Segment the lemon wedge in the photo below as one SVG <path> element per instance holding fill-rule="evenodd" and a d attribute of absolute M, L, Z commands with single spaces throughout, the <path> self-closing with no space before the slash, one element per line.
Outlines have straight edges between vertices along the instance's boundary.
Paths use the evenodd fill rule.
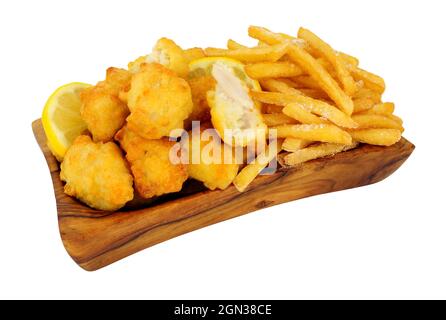
<path fill-rule="evenodd" d="M 77 136 L 87 129 L 87 126 L 83 120 L 80 113 L 81 102 L 79 93 L 92 85 L 77 82 L 73 82 L 60 87 L 50 96 L 46 103 L 42 113 L 42 122 L 47 139 L 47 144 L 54 156 L 61 162 L 67 150 Z"/>
<path fill-rule="evenodd" d="M 234 59 L 223 57 L 206 57 L 191 61 L 189 65 L 189 78 L 191 79 L 203 76 L 207 76 L 211 75 L 212 71 L 213 65 L 217 63 L 233 70 L 234 74 L 243 82 L 245 83 L 250 90 L 261 91 L 260 85 L 258 81 L 250 78 L 246 73 L 244 69 L 245 65 L 239 61 Z"/>

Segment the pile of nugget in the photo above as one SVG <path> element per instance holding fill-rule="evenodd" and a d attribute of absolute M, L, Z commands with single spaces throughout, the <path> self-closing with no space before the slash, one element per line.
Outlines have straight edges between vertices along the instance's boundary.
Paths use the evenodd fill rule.
<path fill-rule="evenodd" d="M 129 63 L 127 69 L 108 68 L 105 80 L 80 92 L 81 105 L 80 114 L 88 130 L 76 138 L 62 159 L 60 177 L 65 183 L 65 193 L 78 199 L 93 208 L 111 211 L 120 209 L 135 197 L 149 199 L 180 191 L 187 179 L 199 180 L 209 189 L 227 189 L 232 183 L 241 193 L 273 161 L 277 160 L 281 166 L 295 166 L 314 159 L 330 156 L 354 148 L 360 143 L 389 146 L 398 142 L 403 131 L 402 120 L 393 114 L 395 104 L 381 101 L 386 84 L 382 78 L 358 67 L 358 58 L 336 50 L 309 30 L 300 28 L 296 36 L 273 32 L 262 27 L 250 26 L 248 35 L 256 40 L 256 45 L 249 47 L 232 40 L 227 41 L 227 48 L 199 48 L 183 49 L 170 39 L 164 38 L 158 40 L 151 53 Z M 237 148 L 245 148 L 253 141 L 265 145 L 264 150 L 241 162 L 191 163 L 173 162 L 170 156 L 173 148 L 181 139 L 181 132 L 191 130 L 192 121 L 200 121 L 201 129 L 214 128 L 224 142 L 219 147 L 230 153 Z M 199 143 L 202 149 L 216 141 L 210 140 Z M 274 148 L 270 148 L 272 142 L 268 132 L 275 133 Z M 233 131 L 229 142 L 225 135 L 225 130 Z"/>

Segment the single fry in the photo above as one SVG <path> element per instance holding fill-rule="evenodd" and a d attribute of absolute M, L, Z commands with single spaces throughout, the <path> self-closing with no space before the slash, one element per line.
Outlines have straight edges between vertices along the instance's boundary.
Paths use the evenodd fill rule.
<path fill-rule="evenodd" d="M 336 144 L 328 143 L 322 143 L 317 145 L 311 146 L 305 148 L 289 154 L 283 157 L 283 162 L 288 166 L 293 166 L 312 160 L 324 157 L 331 156 L 341 152 L 349 150 L 356 147 L 358 143 L 354 143 L 347 145 Z"/>
<path fill-rule="evenodd" d="M 238 49 L 247 48 L 247 47 L 235 41 L 236 40 L 229 39 L 227 42 L 227 48 L 230 50 L 234 50 Z"/>
<path fill-rule="evenodd" d="M 277 155 L 281 150 L 281 144 L 278 140 L 274 143 L 271 143 L 266 147 L 264 152 L 260 153 L 255 160 L 242 169 L 234 179 L 233 183 L 239 192 L 245 191 L 248 186 L 261 172 Z"/>
<path fill-rule="evenodd" d="M 298 103 L 293 103 L 285 106 L 282 111 L 284 114 L 298 121 L 303 124 L 321 124 L 328 123 L 328 121 L 320 118 L 313 114 L 300 104 Z"/>
<path fill-rule="evenodd" d="M 269 114 L 264 114 L 262 115 L 264 123 L 269 127 L 277 126 L 285 124 L 297 124 L 297 121 L 291 117 L 288 116 L 282 113 L 273 113 Z"/>
<path fill-rule="evenodd" d="M 357 59 L 357 58 L 342 52 L 337 52 L 337 53 L 346 65 L 346 66 L 351 68 L 352 67 L 357 67 L 359 64 L 359 59 Z"/>
<path fill-rule="evenodd" d="M 282 150 L 289 152 L 295 152 L 299 150 L 304 148 L 313 143 L 312 141 L 305 140 L 294 138 L 285 138 L 282 144 Z"/>
<path fill-rule="evenodd" d="M 268 92 L 251 92 L 251 96 L 256 100 L 265 103 L 280 105 L 285 106 L 292 103 L 299 103 L 308 110 L 317 115 L 326 119 L 339 126 L 347 128 L 355 128 L 358 126 L 353 119 L 335 107 L 325 102 L 294 93 L 292 88 L 288 88 L 286 91 L 290 93 Z"/>
<path fill-rule="evenodd" d="M 295 64 L 290 62 L 260 62 L 262 63 L 251 64 L 245 66 L 245 70 L 248 75 L 249 76 L 254 79 L 271 78 L 280 78 L 295 77 L 301 75 L 303 72 L 301 68 Z"/>
<path fill-rule="evenodd" d="M 347 95 L 352 96 L 356 91 L 356 85 L 354 80 L 341 57 L 329 44 L 325 42 L 316 35 L 309 30 L 304 28 L 300 28 L 298 34 L 299 38 L 303 39 L 312 47 L 317 51 L 331 63 L 336 71 L 337 77 L 342 85 L 343 88 Z"/>
<path fill-rule="evenodd" d="M 190 48 L 183 51 L 185 59 L 190 63 L 191 61 L 205 57 L 205 54 L 202 48 L 196 47 L 192 48 Z"/>
<path fill-rule="evenodd" d="M 386 146 L 390 146 L 398 142 L 401 138 L 401 131 L 396 129 L 362 129 L 358 130 L 350 130 L 349 132 L 352 137 L 355 141 L 375 145 Z"/>
<path fill-rule="evenodd" d="M 386 86 L 384 80 L 380 77 L 374 74 L 359 68 L 356 67 L 351 69 L 351 73 L 353 77 L 356 81 L 363 81 L 366 88 L 368 88 L 377 92 L 381 94 L 385 91 Z"/>
<path fill-rule="evenodd" d="M 359 129 L 372 128 L 380 128 L 397 129 L 401 131 L 404 129 L 401 124 L 386 116 L 377 114 L 360 114 L 356 115 L 351 116 L 355 122 L 359 124 Z"/>
<path fill-rule="evenodd" d="M 356 92 L 353 98 L 354 99 L 360 99 L 364 98 L 365 99 L 369 99 L 376 103 L 381 103 L 381 98 L 382 94 L 378 92 L 372 90 L 368 88 L 365 88 L 363 87 Z"/>
<path fill-rule="evenodd" d="M 283 107 L 283 106 L 271 104 L 263 104 L 263 108 L 262 109 L 264 114 L 273 114 L 282 113 Z"/>
<path fill-rule="evenodd" d="M 375 114 L 389 116 L 393 114 L 395 108 L 394 103 L 390 103 L 389 102 L 385 103 L 380 103 L 375 105 L 370 109 L 363 113 L 371 114 Z M 400 122 L 398 121 L 397 121 L 398 123 Z"/>
<path fill-rule="evenodd" d="M 283 125 L 271 128 L 277 130 L 277 138 L 286 138 L 291 137 L 305 140 L 325 142 L 335 143 L 342 144 L 352 144 L 352 139 L 349 133 L 345 131 L 334 125 L 328 124 L 302 124 L 300 125 Z"/>
<path fill-rule="evenodd" d="M 289 47 L 288 43 L 283 43 L 275 45 L 266 47 L 242 48 L 234 50 L 230 50 L 214 48 L 206 48 L 205 52 L 207 56 L 226 57 L 232 58 L 246 63 L 265 62 L 274 62 L 280 59 L 283 55 L 287 53 Z"/>
<path fill-rule="evenodd" d="M 399 117 L 395 115 L 391 114 L 393 115 L 388 115 L 388 117 L 397 122 L 401 125 L 403 124 L 403 120 Z"/>
<path fill-rule="evenodd" d="M 354 106 L 354 114 L 359 113 L 361 113 L 370 109 L 375 105 L 375 103 L 372 99 L 368 98 L 359 98 L 353 100 Z"/>
<path fill-rule="evenodd" d="M 300 75 L 302 76 L 294 77 L 293 76 L 292 81 L 296 84 L 297 88 L 303 88 L 316 89 L 320 90 L 321 88 L 318 82 L 315 81 L 311 76 L 305 75 Z"/>

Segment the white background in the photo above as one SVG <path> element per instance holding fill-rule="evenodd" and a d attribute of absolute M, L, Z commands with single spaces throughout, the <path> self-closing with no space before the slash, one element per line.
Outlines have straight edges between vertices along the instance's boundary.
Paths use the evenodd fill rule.
<path fill-rule="evenodd" d="M 445 118 L 445 24 L 443 1 L 201 1 L 78 1 L 2 1 L 0 5 L 0 39 L 1 141 L 0 298 L 253 298 L 446 298 L 446 221 L 444 205 Z M 162 36 L 171 37 L 184 47 L 199 46 L 223 46 L 229 37 L 248 44 L 247 29 L 249 24 L 262 25 L 278 31 L 293 33 L 302 25 L 314 31 L 336 48 L 359 57 L 363 67 L 383 76 L 388 84 L 385 99 L 396 102 L 397 112 L 405 121 L 405 136 L 418 146 L 415 152 L 400 170 L 383 182 L 372 186 L 295 201 L 206 228 L 161 244 L 93 273 L 84 272 L 66 254 L 59 237 L 52 185 L 45 161 L 32 135 L 31 122 L 39 117 L 45 101 L 56 87 L 72 81 L 95 82 L 103 78 L 107 66 L 125 66 L 127 62 L 150 51 L 155 40 Z"/>

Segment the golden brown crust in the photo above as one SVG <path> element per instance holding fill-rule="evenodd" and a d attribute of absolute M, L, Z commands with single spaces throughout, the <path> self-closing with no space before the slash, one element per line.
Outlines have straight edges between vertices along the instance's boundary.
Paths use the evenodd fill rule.
<path fill-rule="evenodd" d="M 64 189 L 66 194 L 76 197 L 90 206 L 97 209 L 111 211 L 117 210 L 122 207 L 129 201 L 133 199 L 133 180 L 126 162 L 118 146 L 114 142 L 102 143 L 94 143 L 89 136 L 82 135 L 75 139 L 73 144 L 68 150 L 61 165 L 61 170 L 60 174 L 61 180 L 66 181 Z"/>
<path fill-rule="evenodd" d="M 184 126 L 183 122 L 189 116 L 192 111 L 192 100 L 190 87 L 184 79 L 180 78 L 172 71 L 157 63 L 142 64 L 141 70 L 132 77 L 131 87 L 128 93 L 128 105 L 131 112 L 127 120 L 129 128 L 146 139 L 157 139 L 170 135 L 173 129 L 182 129 Z"/>
<path fill-rule="evenodd" d="M 112 68 L 107 69 L 106 80 L 98 83 L 97 85 L 86 89 L 80 94 L 82 105 L 80 110 L 82 118 L 86 122 L 88 129 L 91 133 L 94 141 L 106 142 L 112 140 L 115 132 L 123 126 L 128 115 L 129 111 L 126 104 L 119 99 L 119 92 L 127 89 L 130 83 L 131 74 L 124 69 Z"/>
<path fill-rule="evenodd" d="M 119 141 L 121 146 L 126 152 L 126 157 L 131 166 L 131 171 L 134 177 L 135 186 L 140 195 L 145 198 L 149 198 L 160 195 L 180 191 L 184 182 L 188 179 L 187 166 L 183 164 L 173 164 L 170 160 L 169 155 L 176 142 L 165 139 L 153 140 L 145 139 L 134 132 L 125 126 L 116 134 L 115 139 Z"/>

